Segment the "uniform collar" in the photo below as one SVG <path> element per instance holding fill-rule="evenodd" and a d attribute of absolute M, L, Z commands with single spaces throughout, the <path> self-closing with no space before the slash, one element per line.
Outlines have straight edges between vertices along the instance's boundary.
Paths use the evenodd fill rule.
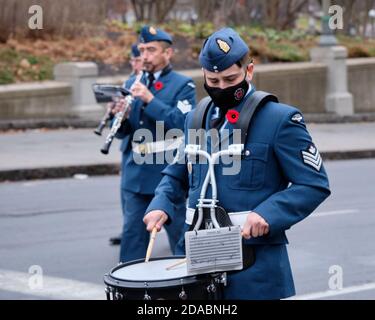
<path fill-rule="evenodd" d="M 255 86 L 253 86 L 250 82 L 249 84 L 249 88 L 245 96 L 240 104 L 240 105 L 233 109 L 236 110 L 239 112 L 241 111 L 243 106 L 245 102 L 249 97 L 249 96 L 253 94 L 256 90 Z"/>
<path fill-rule="evenodd" d="M 172 71 L 172 67 L 169 63 L 166 67 L 161 70 L 160 70 L 156 72 L 154 72 L 154 77 L 156 82 L 160 77 L 160 76 L 164 76 Z M 147 78 L 148 78 L 149 72 L 146 73 Z"/>
<path fill-rule="evenodd" d="M 162 70 L 160 70 L 154 73 L 155 80 L 156 82 L 159 78 L 162 72 Z"/>
<path fill-rule="evenodd" d="M 253 91 L 253 87 L 250 81 L 249 86 L 249 88 L 246 94 L 244 99 L 246 99 L 246 97 Z"/>

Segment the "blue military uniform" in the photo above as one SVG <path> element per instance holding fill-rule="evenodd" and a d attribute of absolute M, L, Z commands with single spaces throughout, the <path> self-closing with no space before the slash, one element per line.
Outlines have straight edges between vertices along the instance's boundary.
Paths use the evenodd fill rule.
<path fill-rule="evenodd" d="M 229 272 L 224 295 L 225 299 L 282 299 L 295 294 L 293 279 L 286 247 L 288 241 L 285 233 L 291 226 L 305 218 L 317 208 L 330 194 L 328 179 L 320 155 L 307 130 L 301 111 L 291 106 L 274 102 L 268 102 L 255 113 L 250 125 L 242 159 L 233 161 L 241 161 L 240 173 L 233 175 L 222 175 L 223 169 L 227 165 L 222 161 L 214 167 L 218 188 L 219 205 L 228 211 L 236 213 L 245 212 L 244 218 L 251 210 L 264 218 L 271 227 L 268 235 L 245 240 L 245 244 L 252 244 L 255 251 L 255 262 L 250 268 L 237 272 Z M 179 213 L 174 208 L 174 202 L 180 195 L 175 191 L 179 189 L 182 195 L 188 190 L 189 202 L 187 207 L 194 209 L 200 196 L 199 194 L 208 169 L 208 164 L 194 164 L 176 163 L 167 167 L 163 172 L 164 176 L 155 192 L 155 197 L 148 208 L 147 212 L 157 209 L 165 211 L 169 217 L 169 222 L 177 218 Z M 243 55 L 245 45 L 240 37 L 230 29 L 224 29 L 214 33 L 205 44 L 200 57 L 201 64 L 206 69 L 219 72 L 236 63 Z M 215 104 L 209 109 L 205 126 L 206 131 L 211 128 L 211 121 L 217 114 Z M 185 139 L 188 140 L 187 130 L 192 127 L 192 122 L 196 111 L 194 110 L 187 117 L 185 127 Z M 233 143 L 234 125 L 226 121 L 223 127 L 229 131 L 229 143 Z M 254 94 L 256 88 L 252 87 L 243 101 L 234 109 L 240 113 L 246 100 Z M 207 141 L 207 151 L 218 149 L 218 145 L 213 146 L 209 135 Z M 178 253 L 184 254 L 184 238 L 180 239 Z M 189 227 L 191 221 L 187 212 L 186 217 L 185 232 Z M 222 53 L 220 59 L 216 53 L 219 49 Z M 209 187 L 207 198 L 211 196 Z"/>
<path fill-rule="evenodd" d="M 137 44 L 133 44 L 131 47 L 131 52 L 130 54 L 132 58 L 140 57 L 140 55 L 141 55 Z"/>
<path fill-rule="evenodd" d="M 137 44 L 133 44 L 131 47 L 130 54 L 130 58 L 136 58 L 141 56 L 141 54 L 138 48 L 138 46 Z M 126 88 L 130 88 L 131 83 L 133 83 L 136 77 L 136 75 L 133 71 L 127 81 L 125 81 L 124 86 Z"/>
<path fill-rule="evenodd" d="M 142 76 L 141 83 L 147 85 L 154 96 L 153 100 L 147 105 L 138 98 L 133 102 L 129 118 L 124 123 L 117 134 L 117 138 L 122 139 L 121 148 L 122 156 L 121 179 L 121 195 L 124 218 L 123 232 L 121 244 L 120 261 L 124 262 L 144 258 L 149 240 L 149 233 L 144 229 L 143 219 L 146 209 L 153 197 L 155 189 L 162 177 L 161 171 L 166 167 L 167 163 L 156 164 L 156 151 L 152 155 L 155 161 L 151 164 L 140 164 L 134 159 L 143 155 L 135 154 L 135 150 L 139 151 L 144 142 L 144 137 L 134 135 L 141 129 L 146 129 L 151 133 L 155 142 L 157 141 L 156 122 L 163 122 L 165 132 L 173 128 L 183 130 L 186 116 L 195 104 L 195 86 L 191 78 L 186 77 L 172 70 L 171 66 L 168 66 L 160 72 L 153 83 L 149 83 L 147 72 Z M 181 234 L 184 222 L 183 212 L 186 206 L 186 197 L 181 196 L 176 203 L 176 210 L 181 212 L 181 217 L 176 219 L 173 224 L 166 227 L 172 252 Z M 161 30 L 146 26 L 141 30 L 140 42 L 161 41 L 172 42 L 170 36 Z M 124 84 L 127 88 L 131 87 L 136 77 L 132 77 Z"/>

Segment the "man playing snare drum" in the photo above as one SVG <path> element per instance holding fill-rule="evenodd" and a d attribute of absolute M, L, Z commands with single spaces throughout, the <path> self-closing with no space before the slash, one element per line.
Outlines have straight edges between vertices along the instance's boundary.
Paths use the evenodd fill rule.
<path fill-rule="evenodd" d="M 247 135 L 242 156 L 232 161 L 240 161 L 240 172 L 235 175 L 223 175 L 223 163 L 216 164 L 218 198 L 221 206 L 228 212 L 237 213 L 237 220 L 241 218 L 242 234 L 245 244 L 251 246 L 255 253 L 255 261 L 249 268 L 234 272 L 229 272 L 224 294 L 225 299 L 283 299 L 296 294 L 286 247 L 288 242 L 285 231 L 312 213 L 330 194 L 328 179 L 321 157 L 308 132 L 301 111 L 291 106 L 271 101 L 265 104 L 256 111 L 247 130 Z M 205 88 L 212 100 L 203 129 L 229 130 L 229 139 L 234 139 L 232 133 L 236 125 L 236 115 L 241 117 L 243 107 L 256 91 L 251 82 L 255 65 L 249 60 L 249 48 L 236 32 L 228 27 L 212 34 L 206 41 L 200 53 L 200 60 L 205 80 Z M 173 206 L 180 195 L 189 192 L 189 208 L 194 211 L 207 171 L 207 163 L 179 163 L 168 166 L 163 172 L 164 176 L 155 192 L 155 196 L 148 208 L 144 221 L 149 232 L 155 227 L 160 230 L 161 226 L 172 222 L 178 215 Z M 187 131 L 192 125 L 197 108 L 188 114 L 185 124 L 185 141 L 189 145 Z M 191 215 L 187 214 L 186 219 L 185 232 L 192 222 Z M 180 242 L 178 253 L 185 254 L 183 237 Z"/>

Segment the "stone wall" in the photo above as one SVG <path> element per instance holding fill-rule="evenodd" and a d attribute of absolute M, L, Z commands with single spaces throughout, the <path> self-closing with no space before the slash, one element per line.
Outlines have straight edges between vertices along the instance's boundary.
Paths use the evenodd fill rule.
<path fill-rule="evenodd" d="M 30 83 L 7 85 L 0 85 L 0 119 L 3 120 L 23 119 L 38 118 L 44 118 L 65 117 L 69 115 L 72 109 L 72 87 L 67 83 L 52 81 L 45 81 L 47 82 Z"/>
<path fill-rule="evenodd" d="M 84 117 L 88 110 L 95 109 L 97 115 L 102 111 L 91 104 L 85 108 L 74 105 L 81 104 L 86 101 L 92 101 L 93 95 L 88 85 L 81 87 L 76 85 L 73 89 L 74 82 L 66 80 L 62 81 L 60 76 L 60 81 L 53 81 L 7 85 L 0 86 L 0 119 L 56 118 L 76 116 Z M 326 76 L 327 70 L 324 64 L 308 62 L 310 63 L 289 63 L 283 64 L 261 65 L 255 67 L 255 76 L 253 82 L 257 89 L 271 92 L 277 95 L 282 102 L 293 105 L 301 109 L 304 113 L 315 114 L 325 113 Z M 366 113 L 375 112 L 375 58 L 365 58 L 361 59 L 350 59 L 347 63 L 348 67 L 349 91 L 353 94 L 356 113 Z M 193 78 L 197 86 L 197 94 L 198 100 L 206 95 L 203 86 L 202 70 L 192 70 L 181 72 Z M 127 78 L 127 75 L 114 77 L 98 78 L 97 83 L 118 83 Z M 87 78 L 83 77 L 80 83 L 87 83 Z M 77 98 L 77 94 L 83 96 Z"/>
<path fill-rule="evenodd" d="M 362 113 L 375 112 L 375 58 L 363 58 L 359 59 L 352 59 L 348 60 L 348 80 L 349 90 L 353 95 L 354 99 L 354 103 L 355 113 Z"/>

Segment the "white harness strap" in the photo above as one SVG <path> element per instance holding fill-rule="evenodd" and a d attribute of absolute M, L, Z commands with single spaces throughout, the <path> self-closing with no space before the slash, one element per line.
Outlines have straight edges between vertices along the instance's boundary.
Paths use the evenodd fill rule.
<path fill-rule="evenodd" d="M 249 211 L 233 212 L 228 213 L 233 225 L 236 226 L 238 225 L 239 227 L 240 225 L 242 228 L 246 221 L 246 219 L 249 213 L 251 213 L 250 209 Z M 191 208 L 187 208 L 186 211 L 186 218 L 185 223 L 189 225 L 191 225 L 193 221 L 195 210 L 196 209 Z"/>
<path fill-rule="evenodd" d="M 184 142 L 183 141 L 184 137 L 179 137 L 175 139 L 172 139 L 164 140 L 153 142 L 147 143 L 143 143 L 141 144 L 132 142 L 132 149 L 134 153 L 141 154 L 145 154 L 156 153 L 175 150 L 179 148 L 180 144 Z"/>

